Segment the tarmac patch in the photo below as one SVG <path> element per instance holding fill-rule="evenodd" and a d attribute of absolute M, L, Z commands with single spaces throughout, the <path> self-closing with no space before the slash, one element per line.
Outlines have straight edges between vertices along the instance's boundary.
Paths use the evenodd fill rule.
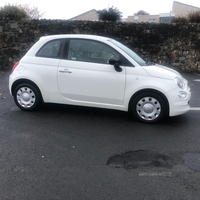
<path fill-rule="evenodd" d="M 136 151 L 129 151 L 121 154 L 115 155 L 109 158 L 107 162 L 107 165 L 117 168 L 123 168 L 127 170 L 131 170 L 139 168 L 154 167 L 172 168 L 174 164 L 174 162 L 172 158 L 166 155 L 156 153 L 156 152 L 144 150 L 138 150 Z"/>

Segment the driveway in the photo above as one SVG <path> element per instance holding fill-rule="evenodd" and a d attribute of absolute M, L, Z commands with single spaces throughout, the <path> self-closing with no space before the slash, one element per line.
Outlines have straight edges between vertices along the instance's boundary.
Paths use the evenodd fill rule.
<path fill-rule="evenodd" d="M 29 199 L 40 200 L 110 200 L 127 200 L 166 199 L 175 200 L 179 199 L 198 200 L 200 195 L 200 89 L 200 76 L 196 74 L 182 74 L 188 79 L 192 91 L 191 110 L 182 116 L 174 117 L 154 125 L 143 124 L 133 119 L 125 112 L 60 105 L 46 105 L 36 112 L 25 112 L 18 109 L 8 91 L 8 81 L 9 71 L 0 72 L 0 189 L 0 199 L 9 200 L 25 200 Z"/>

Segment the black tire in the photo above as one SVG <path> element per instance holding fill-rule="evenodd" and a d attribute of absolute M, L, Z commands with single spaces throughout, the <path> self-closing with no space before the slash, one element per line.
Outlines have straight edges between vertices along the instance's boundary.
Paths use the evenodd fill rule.
<path fill-rule="evenodd" d="M 134 98 L 131 105 L 131 109 L 133 114 L 139 121 L 147 123 L 154 123 L 158 122 L 163 119 L 166 115 L 168 106 L 167 105 L 167 104 L 161 95 L 151 92 L 146 92 L 138 95 Z"/>
<path fill-rule="evenodd" d="M 40 106 L 42 102 L 42 98 L 39 90 L 34 86 L 28 83 L 23 83 L 19 85 L 15 88 L 13 95 L 14 99 L 14 100 L 17 106 L 22 110 L 27 111 L 31 111 L 35 110 Z"/>

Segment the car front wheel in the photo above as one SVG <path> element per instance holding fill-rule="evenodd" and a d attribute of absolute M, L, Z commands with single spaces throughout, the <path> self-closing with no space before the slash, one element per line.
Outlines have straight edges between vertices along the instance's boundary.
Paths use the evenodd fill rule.
<path fill-rule="evenodd" d="M 165 102 L 162 97 L 159 94 L 148 92 L 140 94 L 132 101 L 132 111 L 135 117 L 140 121 L 147 123 L 154 123 L 160 121 L 165 115 L 167 110 L 167 106 Z"/>
<path fill-rule="evenodd" d="M 37 109 L 41 103 L 42 101 L 41 95 L 39 91 L 36 87 L 32 85 L 27 83 L 25 83 L 18 85 L 15 89 L 13 94 L 14 98 L 14 100 L 17 106 L 21 109 L 27 111 L 32 111 Z"/>

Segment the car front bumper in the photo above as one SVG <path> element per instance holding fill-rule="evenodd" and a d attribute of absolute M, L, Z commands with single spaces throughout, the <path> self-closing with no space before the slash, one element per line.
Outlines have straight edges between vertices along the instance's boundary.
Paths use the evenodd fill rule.
<path fill-rule="evenodd" d="M 191 95 L 191 91 L 189 86 L 186 86 L 188 87 L 184 90 L 179 90 L 175 89 L 169 92 L 168 91 L 168 96 L 170 96 L 171 97 L 169 101 L 169 116 L 175 116 L 183 114 L 189 111 L 190 109 L 190 104 Z M 186 96 L 181 98 L 179 94 L 182 92 L 186 94 Z"/>

